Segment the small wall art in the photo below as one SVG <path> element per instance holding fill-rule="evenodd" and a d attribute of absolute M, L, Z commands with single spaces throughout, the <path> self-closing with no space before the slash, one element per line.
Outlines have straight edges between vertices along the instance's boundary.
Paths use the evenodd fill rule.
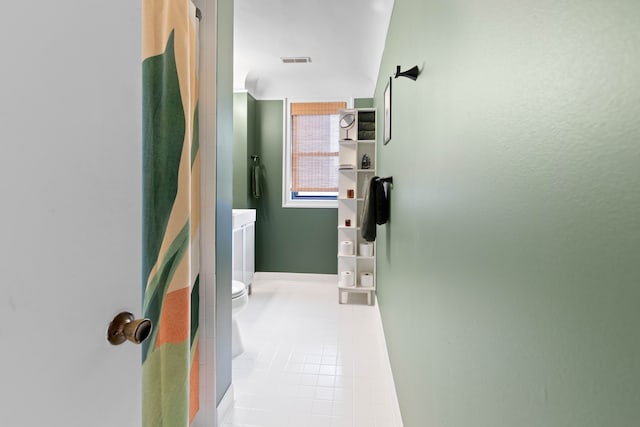
<path fill-rule="evenodd" d="M 391 112 L 392 89 L 392 78 L 390 77 L 387 85 L 384 92 L 384 123 L 383 127 L 384 131 L 384 145 L 388 144 L 391 139 L 391 118 L 392 110 Z"/>

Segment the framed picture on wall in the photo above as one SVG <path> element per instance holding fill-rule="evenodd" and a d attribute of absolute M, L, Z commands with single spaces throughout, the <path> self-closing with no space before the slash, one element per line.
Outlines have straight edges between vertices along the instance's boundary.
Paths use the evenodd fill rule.
<path fill-rule="evenodd" d="M 384 144 L 386 145 L 391 139 L 391 102 L 392 78 L 389 76 L 389 80 L 384 92 L 384 128 L 383 126 L 384 134 Z"/>

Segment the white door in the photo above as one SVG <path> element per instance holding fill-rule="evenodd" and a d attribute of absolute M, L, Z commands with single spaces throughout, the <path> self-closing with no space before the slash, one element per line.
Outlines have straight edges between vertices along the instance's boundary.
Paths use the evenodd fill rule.
<path fill-rule="evenodd" d="M 140 426 L 141 376 L 140 347 L 128 342 L 115 348 L 105 340 L 106 329 L 113 316 L 123 309 L 141 315 L 141 28 L 140 1 L 37 0 L 26 2 L 3 2 L 0 12 L 0 328 L 0 426 L 23 427 L 87 427 Z"/>

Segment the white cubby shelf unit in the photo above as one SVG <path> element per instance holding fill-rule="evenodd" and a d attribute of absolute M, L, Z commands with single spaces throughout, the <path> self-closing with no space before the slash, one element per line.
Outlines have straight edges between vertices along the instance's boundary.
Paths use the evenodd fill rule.
<path fill-rule="evenodd" d="M 356 120 L 348 129 L 340 128 L 338 214 L 338 223 L 337 227 L 338 239 L 338 303 L 349 302 L 349 295 L 353 293 L 366 294 L 368 304 L 371 305 L 376 288 L 376 250 L 374 242 L 366 242 L 362 237 L 360 223 L 366 189 L 369 179 L 375 175 L 376 165 L 376 112 L 373 108 L 344 109 L 340 113 L 341 123 L 344 116 L 352 114 Z M 369 244 L 369 246 L 360 248 L 362 244 Z M 362 159 L 368 158 L 368 162 Z"/>

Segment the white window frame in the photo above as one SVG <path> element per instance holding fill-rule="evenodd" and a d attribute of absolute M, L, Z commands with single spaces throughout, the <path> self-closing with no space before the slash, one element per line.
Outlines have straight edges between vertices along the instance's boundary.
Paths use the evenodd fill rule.
<path fill-rule="evenodd" d="M 282 208 L 338 208 L 338 200 L 295 200 L 291 198 L 292 176 L 292 144 L 290 106 L 291 103 L 311 102 L 346 102 L 346 108 L 353 108 L 354 98 L 347 98 L 285 98 L 283 104 L 283 113 L 284 117 L 283 124 L 284 129 L 283 134 L 285 136 L 283 140 L 283 163 L 282 196 Z"/>

